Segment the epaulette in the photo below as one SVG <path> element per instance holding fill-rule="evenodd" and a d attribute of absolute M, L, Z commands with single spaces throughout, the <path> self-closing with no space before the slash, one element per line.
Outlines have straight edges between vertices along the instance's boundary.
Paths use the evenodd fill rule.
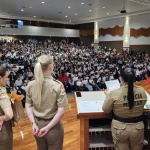
<path fill-rule="evenodd" d="M 54 81 L 58 83 L 61 84 L 61 82 L 60 81 L 53 78 L 53 82 Z"/>

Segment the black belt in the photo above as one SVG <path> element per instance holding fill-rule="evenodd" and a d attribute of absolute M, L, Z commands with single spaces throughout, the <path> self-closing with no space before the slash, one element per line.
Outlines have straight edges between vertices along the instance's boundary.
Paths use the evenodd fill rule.
<path fill-rule="evenodd" d="M 143 115 L 136 117 L 127 118 L 123 118 L 119 117 L 114 114 L 114 120 L 115 120 L 125 123 L 136 123 L 142 121 L 143 121 Z"/>

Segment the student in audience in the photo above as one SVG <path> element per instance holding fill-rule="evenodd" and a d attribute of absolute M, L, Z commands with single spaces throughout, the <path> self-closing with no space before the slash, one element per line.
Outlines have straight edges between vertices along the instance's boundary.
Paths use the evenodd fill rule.
<path fill-rule="evenodd" d="M 22 81 L 18 75 L 16 82 L 15 80 L 15 84 L 17 87 L 21 87 L 22 83 Z"/>
<path fill-rule="evenodd" d="M 67 91 L 68 88 L 70 91 L 69 87 L 70 89 L 68 82 L 68 77 L 64 70 L 62 70 L 58 77 L 58 80 L 62 82 L 64 86 L 66 91 Z"/>

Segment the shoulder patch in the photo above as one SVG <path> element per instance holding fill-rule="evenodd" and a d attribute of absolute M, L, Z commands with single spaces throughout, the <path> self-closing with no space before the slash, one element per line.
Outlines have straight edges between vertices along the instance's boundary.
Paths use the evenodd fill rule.
<path fill-rule="evenodd" d="M 2 93 L 4 94 L 1 94 L 1 100 L 8 100 L 9 98 L 7 94 L 6 93 Z"/>
<path fill-rule="evenodd" d="M 53 81 L 58 82 L 56 83 L 62 84 L 60 81 L 53 78 Z"/>
<path fill-rule="evenodd" d="M 64 86 L 62 84 L 61 88 L 62 92 L 66 92 Z"/>

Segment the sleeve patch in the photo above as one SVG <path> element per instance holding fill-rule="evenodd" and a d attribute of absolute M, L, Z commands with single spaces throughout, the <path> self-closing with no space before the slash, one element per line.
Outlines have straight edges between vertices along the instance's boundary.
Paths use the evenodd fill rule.
<path fill-rule="evenodd" d="M 5 93 L 1 95 L 1 99 L 6 100 L 10 99 L 9 98 L 7 94 Z"/>
<path fill-rule="evenodd" d="M 61 88 L 62 92 L 66 92 L 64 87 L 63 84 Z"/>

